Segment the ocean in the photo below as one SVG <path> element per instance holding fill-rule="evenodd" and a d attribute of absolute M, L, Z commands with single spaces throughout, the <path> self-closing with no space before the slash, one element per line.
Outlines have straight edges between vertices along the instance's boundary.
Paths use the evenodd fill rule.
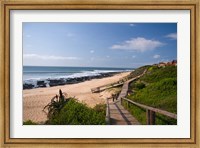
<path fill-rule="evenodd" d="M 37 66 L 23 66 L 23 84 L 33 84 L 35 88 L 36 86 L 37 88 L 37 82 L 40 81 L 44 81 L 55 80 L 64 79 L 64 80 L 77 78 L 86 77 L 93 77 L 98 76 L 104 74 L 117 72 L 121 72 L 133 70 L 134 69 L 126 68 L 116 68 L 98 67 L 63 67 Z"/>

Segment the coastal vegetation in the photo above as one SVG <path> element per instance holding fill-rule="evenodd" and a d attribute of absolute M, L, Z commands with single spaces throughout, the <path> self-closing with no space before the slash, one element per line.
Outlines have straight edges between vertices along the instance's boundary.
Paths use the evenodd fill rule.
<path fill-rule="evenodd" d="M 129 99 L 142 104 L 153 107 L 168 111 L 168 112 L 177 113 L 177 67 L 175 66 L 157 67 L 159 66 L 146 66 L 144 67 L 148 69 L 147 70 L 146 74 L 130 84 L 130 91 L 131 93 L 126 97 Z M 136 117 L 141 124 L 146 124 L 146 110 L 145 110 L 134 105 L 125 106 L 125 101 L 123 101 L 125 108 L 129 110 L 134 117 Z M 167 117 L 159 114 L 156 114 L 156 124 L 176 124 L 176 120 Z M 133 70 L 132 75 L 136 75 Z M 144 68 L 143 66 L 142 68 L 138 68 L 140 69 Z M 138 73 L 138 71 L 135 72 Z"/>
<path fill-rule="evenodd" d="M 150 65 L 147 65 L 140 67 L 131 72 L 129 76 L 128 75 L 128 79 L 130 79 L 136 77 L 140 75 L 147 69 L 149 69 L 147 68 L 151 66 Z"/>
<path fill-rule="evenodd" d="M 33 120 L 26 120 L 28 121 L 24 121 L 23 124 L 24 125 L 39 125 L 37 123 L 32 121 Z"/>
<path fill-rule="evenodd" d="M 59 91 L 59 95 L 57 95 L 51 99 L 51 102 L 45 106 L 43 110 L 48 110 L 47 115 L 48 120 L 43 124 L 48 125 L 103 125 L 105 124 L 106 106 L 105 104 L 98 104 L 93 108 L 88 107 L 86 104 L 78 102 L 76 98 L 69 97 L 60 90 Z M 30 120 L 22 122 L 25 125 L 38 125 L 38 124 Z"/>
<path fill-rule="evenodd" d="M 46 124 L 57 125 L 104 125 L 105 123 L 105 105 L 101 104 L 96 105 L 94 108 L 90 108 L 86 105 L 82 103 L 80 103 L 74 99 L 70 99 L 60 110 L 60 111 L 51 116 L 46 123 Z"/>
<path fill-rule="evenodd" d="M 93 108 L 88 107 L 86 104 L 78 102 L 77 99 L 69 97 L 60 90 L 59 91 L 59 96 L 57 95 L 54 97 L 48 105 L 44 107 L 44 111 L 46 108 L 48 111 L 47 115 L 48 119 L 45 124 L 52 125 L 104 125 L 105 123 L 105 116 L 106 112 L 105 111 L 106 107 L 105 104 L 98 104 Z"/>
<path fill-rule="evenodd" d="M 177 67 L 174 65 L 166 65 L 162 66 L 154 65 L 147 65 L 136 69 L 127 76 L 123 78 L 124 82 L 133 78 L 137 78 L 129 84 L 127 98 L 135 102 L 145 105 L 177 114 Z M 59 95 L 54 96 L 49 103 L 45 106 L 43 110 L 47 112 L 47 121 L 43 124 L 50 125 L 105 125 L 106 108 L 106 104 L 97 104 L 95 107 L 91 108 L 82 102 L 80 102 L 74 97 L 70 97 L 65 93 L 59 90 Z M 146 124 L 146 109 L 144 109 L 135 105 L 127 103 L 124 99 L 121 104 L 142 124 Z M 160 125 L 173 125 L 177 124 L 177 120 L 160 114 L 156 112 L 155 124 Z M 107 91 L 111 93 L 112 98 L 116 98 L 113 101 L 117 98 L 122 89 L 122 85 L 115 87 L 108 87 Z M 38 124 L 30 120 L 29 120 L 22 123 L 25 125 L 36 125 Z"/>
<path fill-rule="evenodd" d="M 99 22 L 95 23 L 87 22 L 56 22 L 41 23 L 29 22 L 24 22 L 20 29 L 23 31 L 23 41 L 22 64 L 20 67 L 20 75 L 14 75 L 10 77 L 11 82 L 19 86 L 16 90 L 13 85 L 13 91 L 22 97 L 22 101 L 15 100 L 13 108 L 16 112 L 19 104 L 22 109 L 19 113 L 23 115 L 22 118 L 23 125 L 49 125 L 73 125 L 146 125 L 177 125 L 177 66 L 177 45 L 178 41 L 177 30 L 177 22 L 152 23 L 150 16 L 144 23 L 140 22 Z M 184 89 L 182 92 L 185 98 L 190 90 Z M 11 61 L 11 65 L 15 65 L 15 58 Z M 19 67 L 14 67 L 14 71 L 18 71 Z M 54 133 L 48 131 L 52 138 Z M 122 137 L 123 135 L 119 134 L 114 137 Z M 128 15 L 123 14 L 123 17 L 128 18 Z M 78 134 L 84 131 L 75 131 Z M 189 60 L 183 63 L 189 64 Z M 179 101 L 185 101 L 181 97 Z M 188 83 L 187 78 L 184 83 Z M 17 91 L 19 87 L 22 91 Z M 71 134 L 68 130 L 66 134 Z M 178 111 L 178 120 L 180 115 Z M 178 102 L 180 106 L 182 102 Z"/>

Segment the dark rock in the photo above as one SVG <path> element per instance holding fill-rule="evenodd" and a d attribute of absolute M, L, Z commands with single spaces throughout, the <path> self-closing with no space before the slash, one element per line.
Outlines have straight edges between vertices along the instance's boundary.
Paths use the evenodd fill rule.
<path fill-rule="evenodd" d="M 46 85 L 45 81 L 37 81 L 37 86 L 40 87 L 46 87 Z"/>
<path fill-rule="evenodd" d="M 49 84 L 52 88 L 52 86 L 65 85 L 66 83 L 64 79 L 57 79 L 59 80 L 55 79 L 57 80 L 49 80 Z"/>
<path fill-rule="evenodd" d="M 25 84 L 27 83 L 23 84 L 23 89 L 30 89 L 34 88 L 34 85 L 32 84 Z"/>
<path fill-rule="evenodd" d="M 50 87 L 54 86 L 63 85 L 70 84 L 74 84 L 82 82 L 87 81 L 94 79 L 101 79 L 101 78 L 113 76 L 115 74 L 120 73 L 118 72 L 112 72 L 108 73 L 102 73 L 96 76 L 87 76 L 75 78 L 71 78 L 63 79 L 65 78 L 57 79 L 47 79 L 47 81 L 41 80 L 42 81 L 37 81 L 37 87 L 47 87 L 47 85 L 52 86 Z M 34 85 L 30 84 L 24 84 L 23 87 L 23 89 L 30 89 L 34 88 Z"/>

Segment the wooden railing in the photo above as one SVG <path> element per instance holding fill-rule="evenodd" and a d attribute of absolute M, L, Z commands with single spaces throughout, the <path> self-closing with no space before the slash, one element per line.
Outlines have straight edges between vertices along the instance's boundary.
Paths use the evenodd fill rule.
<path fill-rule="evenodd" d="M 173 113 L 163 110 L 155 108 L 145 105 L 135 102 L 126 98 L 121 98 L 121 103 L 123 99 L 124 100 L 127 101 L 127 102 L 135 105 L 144 109 L 146 109 L 146 115 L 147 119 L 146 121 L 148 125 L 155 125 L 155 121 L 156 115 L 154 114 L 158 113 L 174 119 L 177 119 L 177 115 Z"/>
<path fill-rule="evenodd" d="M 97 92 L 104 91 L 102 90 L 108 89 L 113 87 L 117 87 L 118 86 L 123 85 L 124 82 L 122 81 L 117 81 L 117 82 L 104 85 L 93 88 L 91 90 L 92 93 Z"/>
<path fill-rule="evenodd" d="M 109 98 L 107 98 L 106 102 L 107 100 L 106 105 L 106 118 L 105 121 L 106 119 L 106 124 L 109 125 L 110 125 L 110 115 L 109 102 Z"/>
<path fill-rule="evenodd" d="M 132 81 L 137 79 L 144 75 L 146 73 L 147 69 L 145 69 L 142 74 L 134 77 L 135 78 L 128 79 L 128 76 L 126 76 L 120 79 L 116 82 L 107 84 L 106 85 L 102 85 L 91 89 L 92 94 L 93 93 L 98 92 L 104 91 L 102 90 L 108 89 L 114 87 L 116 87 L 122 85 L 126 82 L 131 80 Z"/>
<path fill-rule="evenodd" d="M 146 73 L 147 69 L 145 69 L 141 75 L 135 76 L 135 77 L 130 79 L 123 84 L 122 89 L 117 99 L 121 101 L 121 98 L 125 98 L 128 92 L 129 87 L 130 83 L 138 79 L 144 75 Z"/>

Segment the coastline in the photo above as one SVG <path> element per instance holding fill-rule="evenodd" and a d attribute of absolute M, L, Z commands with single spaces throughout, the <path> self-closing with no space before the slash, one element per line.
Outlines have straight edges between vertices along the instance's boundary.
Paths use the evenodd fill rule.
<path fill-rule="evenodd" d="M 56 79 L 58 78 L 49 79 L 37 80 L 36 79 L 35 84 L 31 83 L 24 82 L 23 86 L 23 90 L 27 89 L 31 89 L 47 87 L 52 87 L 62 85 L 66 85 L 75 84 L 87 81 L 94 79 L 99 79 L 107 77 L 110 77 L 116 74 L 122 73 L 120 72 L 108 72 L 106 73 L 100 73 L 97 75 L 89 76 L 85 76 L 70 78 L 62 78 Z"/>
<path fill-rule="evenodd" d="M 105 99 L 109 97 L 110 97 L 113 92 L 112 90 L 110 91 L 105 91 L 98 93 L 92 93 L 91 90 L 92 88 L 108 84 L 113 83 L 126 76 L 130 74 L 130 72 L 121 72 L 108 77 L 96 78 L 90 80 L 86 80 L 86 81 L 73 84 L 61 85 L 52 87 L 48 87 L 29 89 L 24 89 L 23 92 L 23 121 L 30 120 L 34 121 L 35 122 L 43 122 L 47 119 L 46 116 L 45 112 L 42 111 L 45 105 L 47 105 L 56 94 L 58 94 L 58 90 L 60 89 L 64 92 L 68 94 L 70 96 L 79 99 L 77 100 L 86 104 L 90 107 L 94 107 L 97 104 L 101 103 L 105 103 Z"/>

